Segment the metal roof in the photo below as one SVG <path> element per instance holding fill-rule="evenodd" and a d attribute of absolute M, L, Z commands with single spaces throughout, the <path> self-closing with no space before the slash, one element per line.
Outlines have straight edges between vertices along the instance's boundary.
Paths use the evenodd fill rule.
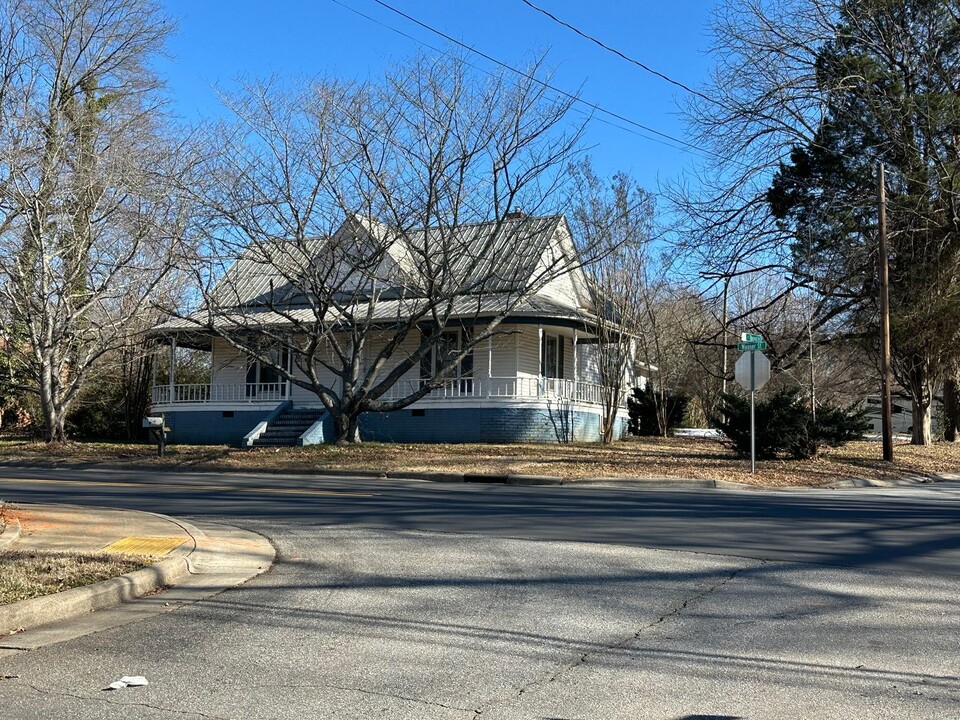
<path fill-rule="evenodd" d="M 174 318 L 155 327 L 152 332 L 157 335 L 172 334 L 183 331 L 196 331 L 211 327 L 223 331 L 234 329 L 255 329 L 259 327 L 295 327 L 323 322 L 329 326 L 369 323 L 384 326 L 397 322 L 404 322 L 413 315 L 424 310 L 427 301 L 421 299 L 385 300 L 376 303 L 368 316 L 369 306 L 365 303 L 352 306 L 340 312 L 330 310 L 321 319 L 318 309 L 304 306 L 273 309 L 262 307 L 243 308 L 217 313 L 197 312 L 181 318 Z M 589 313 L 542 297 L 533 296 L 519 300 L 513 295 L 498 294 L 480 297 L 461 297 L 453 300 L 449 315 L 450 321 L 465 322 L 479 321 L 508 312 L 508 316 L 531 316 L 573 321 L 579 324 L 592 324 L 593 318 Z M 429 322 L 430 316 L 426 315 L 423 322 Z"/>
<path fill-rule="evenodd" d="M 493 222 L 429 228 L 400 233 L 382 224 L 356 216 L 349 218 L 333 236 L 296 241 L 272 240 L 250 244 L 226 273 L 210 297 L 209 307 L 183 318 L 173 318 L 153 329 L 156 335 L 212 329 L 271 327 L 320 323 L 331 325 L 371 322 L 382 325 L 403 321 L 426 308 L 426 296 L 451 298 L 450 319 L 464 321 L 503 314 L 551 317 L 590 324 L 590 315 L 581 310 L 576 297 L 566 303 L 531 292 L 531 286 L 570 271 L 577 259 L 566 257 L 575 250 L 556 239 L 566 220 L 560 215 L 541 217 L 512 217 Z M 334 297 L 334 303 L 323 303 L 317 299 Z"/>

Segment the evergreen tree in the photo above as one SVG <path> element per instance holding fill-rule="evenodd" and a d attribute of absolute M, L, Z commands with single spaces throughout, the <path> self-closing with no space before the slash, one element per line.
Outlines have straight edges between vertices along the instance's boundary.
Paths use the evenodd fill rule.
<path fill-rule="evenodd" d="M 861 0 L 839 4 L 835 36 L 820 49 L 816 65 L 816 82 L 826 103 L 813 141 L 792 151 L 789 163 L 782 164 L 766 197 L 774 214 L 794 237 L 791 248 L 795 277 L 830 298 L 826 313 L 847 316 L 856 330 L 871 336 L 879 325 L 876 261 L 877 167 L 882 161 L 888 173 L 892 345 L 896 380 L 910 392 L 914 407 L 914 444 L 930 443 L 930 409 L 934 388 L 945 371 L 952 369 L 960 339 L 958 305 L 960 298 L 960 217 L 957 206 L 960 163 L 960 25 L 954 4 L 931 0 Z"/>

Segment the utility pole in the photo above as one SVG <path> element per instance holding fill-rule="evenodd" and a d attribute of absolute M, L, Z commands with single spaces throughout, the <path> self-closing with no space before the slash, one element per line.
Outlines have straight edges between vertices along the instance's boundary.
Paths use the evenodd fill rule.
<path fill-rule="evenodd" d="M 810 392 L 810 399 L 812 418 L 813 423 L 815 424 L 817 415 L 816 408 L 816 389 L 814 348 L 812 330 L 812 313 L 808 317 L 807 329 L 808 333 L 810 372 L 809 371 Z"/>
<path fill-rule="evenodd" d="M 893 455 L 891 384 L 891 360 L 889 294 L 889 276 L 886 222 L 886 199 L 884 166 L 881 161 L 878 170 L 878 224 L 881 326 L 882 422 L 883 461 L 893 462 Z"/>
<path fill-rule="evenodd" d="M 728 358 L 727 335 L 729 321 L 728 318 L 728 298 L 729 286 L 731 278 L 728 275 L 724 280 L 723 290 L 722 345 L 722 394 L 726 395 L 727 389 L 727 378 Z"/>

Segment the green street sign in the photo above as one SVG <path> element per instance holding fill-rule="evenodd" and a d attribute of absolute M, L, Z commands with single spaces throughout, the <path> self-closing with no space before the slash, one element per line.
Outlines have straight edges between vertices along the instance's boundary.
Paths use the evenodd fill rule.
<path fill-rule="evenodd" d="M 763 337 L 760 335 L 748 333 L 743 333 L 741 337 L 742 341 L 749 343 L 756 343 L 763 342 Z"/>
<path fill-rule="evenodd" d="M 768 347 L 767 343 L 761 340 L 757 341 L 739 342 L 737 346 L 738 351 L 761 351 L 767 349 Z"/>

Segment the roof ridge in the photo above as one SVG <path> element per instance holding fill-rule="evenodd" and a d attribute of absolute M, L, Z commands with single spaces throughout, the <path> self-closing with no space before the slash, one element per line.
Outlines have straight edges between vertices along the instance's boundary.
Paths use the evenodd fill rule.
<path fill-rule="evenodd" d="M 501 222 L 531 221 L 536 220 L 558 220 L 563 218 L 565 214 L 559 213 L 555 213 L 547 215 L 526 215 L 522 217 L 505 217 L 498 219 L 468 223 L 459 223 L 450 226 L 459 228 L 470 227 L 479 227 L 487 225 L 492 225 Z M 416 231 L 421 231 L 425 229 L 434 229 L 442 226 L 435 225 L 431 226 L 423 226 L 415 228 Z"/>

